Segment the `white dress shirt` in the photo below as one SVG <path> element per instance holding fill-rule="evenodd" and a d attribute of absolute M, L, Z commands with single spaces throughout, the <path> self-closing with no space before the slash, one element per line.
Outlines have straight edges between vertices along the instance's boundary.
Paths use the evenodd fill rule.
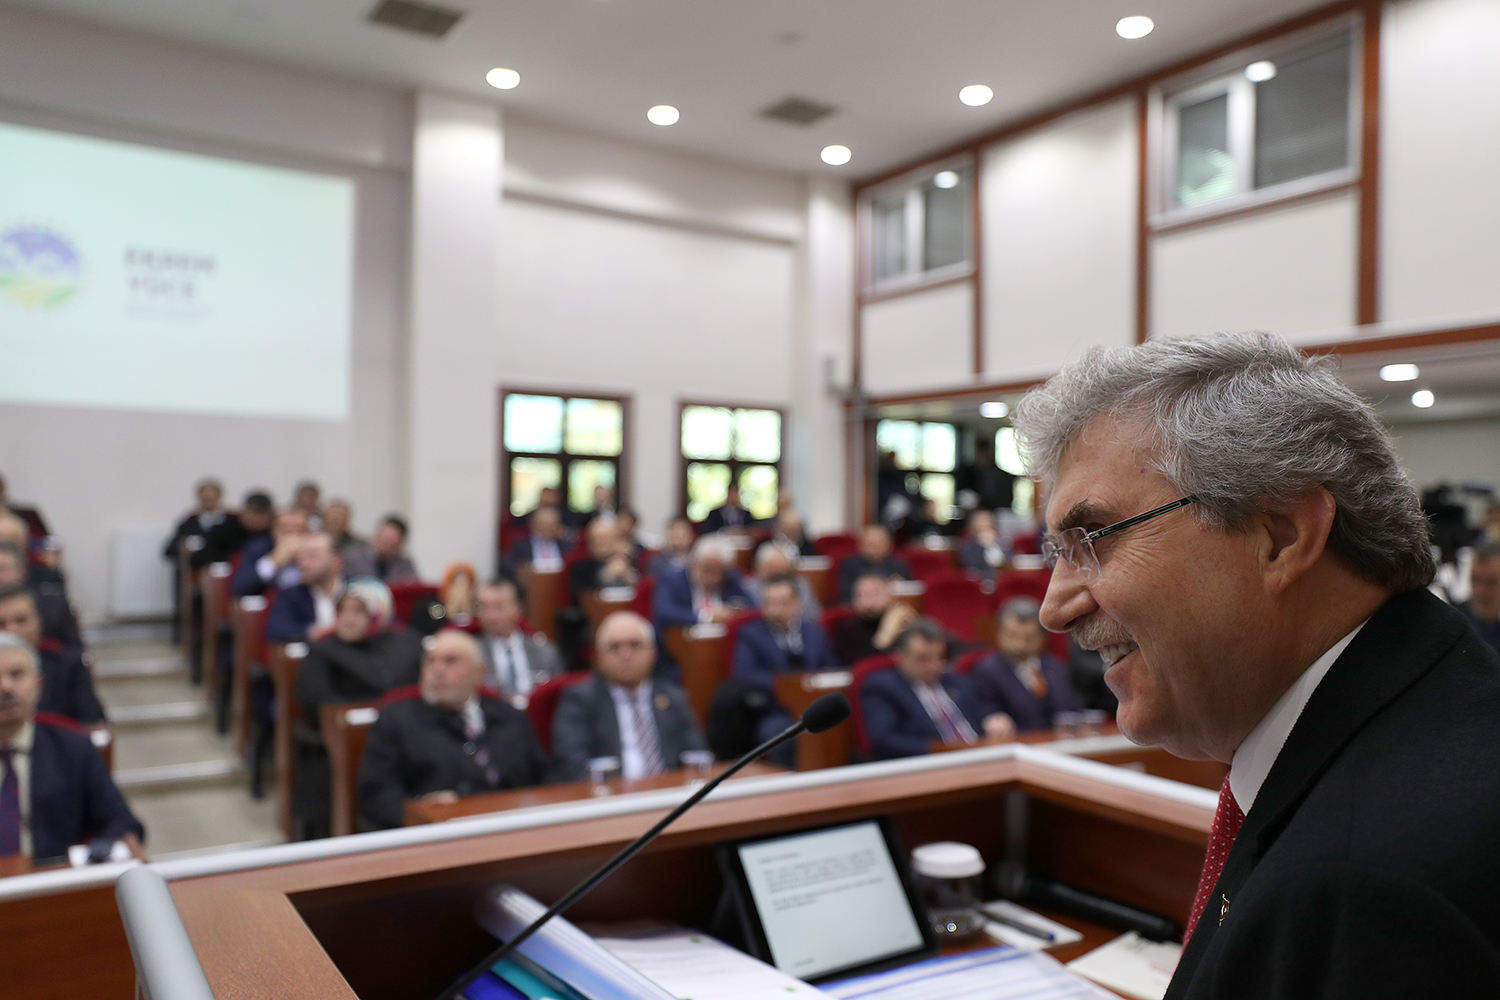
<path fill-rule="evenodd" d="M 341 587 L 330 593 L 326 593 L 319 588 L 310 588 L 314 602 L 314 629 L 322 628 L 333 625 L 337 617 L 337 604 L 335 596 L 341 592 Z"/>
<path fill-rule="evenodd" d="M 538 572 L 559 572 L 563 567 L 563 559 L 560 546 L 554 539 L 534 538 L 532 542 L 532 566 Z"/>
<path fill-rule="evenodd" d="M 1248 815 L 1260 790 L 1304 708 L 1330 668 L 1363 626 L 1364 621 L 1319 657 L 1282 695 L 1244 740 L 1233 755 L 1229 780 L 1231 791 L 1242 812 Z"/>
<path fill-rule="evenodd" d="M 646 777 L 645 757 L 641 749 L 641 742 L 636 723 L 638 714 L 648 720 L 654 720 L 651 702 L 652 696 L 652 684 L 644 681 L 631 691 L 610 683 L 609 689 L 614 706 L 620 735 L 621 755 L 621 775 L 626 781 Z"/>
<path fill-rule="evenodd" d="M 511 695 L 529 695 L 534 683 L 521 631 L 516 628 L 509 637 L 492 636 L 488 637 L 495 673 L 494 679 L 500 689 Z"/>

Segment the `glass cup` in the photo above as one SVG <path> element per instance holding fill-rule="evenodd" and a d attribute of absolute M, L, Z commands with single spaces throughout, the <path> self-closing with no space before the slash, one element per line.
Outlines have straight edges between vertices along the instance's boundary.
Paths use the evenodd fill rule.
<path fill-rule="evenodd" d="M 590 759 L 588 763 L 590 778 L 591 793 L 596 796 L 611 795 L 614 791 L 614 785 L 621 777 L 621 763 L 618 757 L 609 756 Z"/>
<path fill-rule="evenodd" d="M 985 865 L 979 851 L 970 845 L 954 842 L 938 842 L 917 847 L 912 853 L 912 866 L 925 902 L 932 927 L 940 942 L 954 943 L 975 937 L 983 930 L 985 919 L 980 909 L 980 881 Z"/>
<path fill-rule="evenodd" d="M 1107 715 L 1103 710 L 1085 710 L 1078 713 L 1080 727 L 1083 736 L 1097 736 L 1102 734 Z"/>
<path fill-rule="evenodd" d="M 1053 719 L 1053 733 L 1054 739 L 1068 739 L 1078 736 L 1082 720 L 1080 712 L 1056 712 Z"/>
<path fill-rule="evenodd" d="M 680 763 L 684 773 L 684 783 L 691 787 L 697 787 L 703 785 L 711 776 L 712 768 L 715 761 L 715 754 L 709 750 L 687 750 L 680 753 Z"/>

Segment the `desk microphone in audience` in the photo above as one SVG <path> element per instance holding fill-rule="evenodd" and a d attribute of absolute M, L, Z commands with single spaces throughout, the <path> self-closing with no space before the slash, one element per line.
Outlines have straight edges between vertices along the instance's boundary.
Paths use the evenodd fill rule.
<path fill-rule="evenodd" d="M 845 694 L 835 692 L 821 697 L 810 704 L 800 719 L 775 736 L 745 754 L 716 776 L 709 780 L 653 826 L 562 897 L 537 919 L 490 954 L 441 995 L 440 1000 L 457 1000 L 476 979 L 507 956 L 551 919 L 566 910 L 655 839 L 668 826 L 705 797 L 722 782 L 752 762 L 804 732 L 821 733 L 843 723 L 851 713 L 851 705 Z"/>

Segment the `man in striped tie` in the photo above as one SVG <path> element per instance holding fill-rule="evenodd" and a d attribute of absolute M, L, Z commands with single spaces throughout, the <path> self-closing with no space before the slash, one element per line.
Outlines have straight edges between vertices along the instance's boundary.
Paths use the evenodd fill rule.
<path fill-rule="evenodd" d="M 1200 882 L 1188 916 L 1186 944 L 1167 998 L 1500 996 L 1500 781 L 1500 661 L 1459 614 L 1426 591 L 1435 567 L 1418 499 L 1372 409 L 1326 366 L 1267 333 L 1152 342 L 1135 347 L 1091 350 L 1021 402 L 1014 421 L 1030 471 L 1047 485 L 1045 556 L 1053 571 L 1040 620 L 1102 654 L 1125 734 L 1183 757 L 1229 764 Z"/>

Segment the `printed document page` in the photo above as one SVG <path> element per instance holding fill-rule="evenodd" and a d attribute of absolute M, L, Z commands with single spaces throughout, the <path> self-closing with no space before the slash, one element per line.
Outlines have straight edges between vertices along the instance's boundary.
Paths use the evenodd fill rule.
<path fill-rule="evenodd" d="M 1118 1000 L 1110 994 L 1073 973 L 1045 953 L 1019 950 L 1008 945 L 934 959 L 890 971 L 822 984 L 823 991 L 842 1000 L 999 1000 L 1003 998 L 1024 998 L 1028 1000 Z"/>
<path fill-rule="evenodd" d="M 615 936 L 607 932 L 595 937 L 601 946 L 676 997 L 694 1000 L 812 1000 L 826 996 L 820 990 L 705 934 L 684 929 L 671 929 L 645 933 Z"/>

